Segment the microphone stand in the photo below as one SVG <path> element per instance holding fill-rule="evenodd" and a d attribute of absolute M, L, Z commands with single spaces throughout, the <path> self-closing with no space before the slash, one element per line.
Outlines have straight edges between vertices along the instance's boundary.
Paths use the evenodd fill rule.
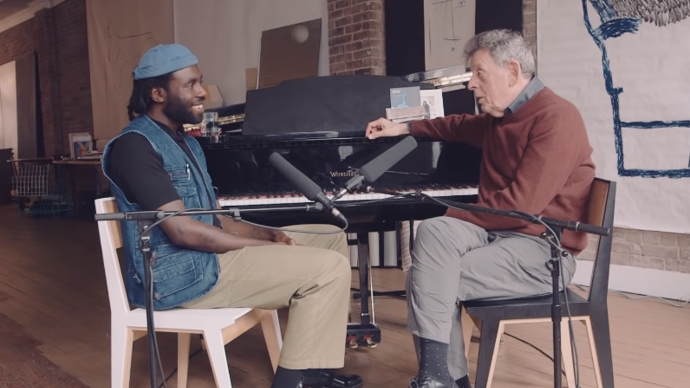
<path fill-rule="evenodd" d="M 567 221 L 540 216 L 513 210 L 498 210 L 480 206 L 457 202 L 437 199 L 419 192 L 405 196 L 420 198 L 422 202 L 439 204 L 449 207 L 472 212 L 478 212 L 514 218 L 546 226 L 546 231 L 540 237 L 547 241 L 551 247 L 551 259 L 545 264 L 552 274 L 552 304 L 551 308 L 553 331 L 554 388 L 562 388 L 561 322 L 562 316 L 559 285 L 561 257 L 565 257 L 568 253 L 561 248 L 560 243 L 562 232 L 565 229 L 577 232 L 582 232 L 606 236 L 611 236 L 611 228 L 600 227 L 575 221 Z M 368 187 L 367 192 L 376 192 L 391 195 L 401 195 L 397 193 Z"/>
<path fill-rule="evenodd" d="M 140 237 L 139 247 L 144 258 L 145 292 L 145 301 L 150 370 L 151 388 L 158 388 L 157 377 L 157 368 L 160 372 L 165 386 L 165 377 L 160 360 L 155 332 L 153 309 L 152 270 L 154 259 L 151 251 L 150 234 L 154 227 L 167 218 L 175 216 L 186 216 L 216 214 L 225 215 L 230 214 L 235 221 L 241 221 L 241 210 L 237 208 L 206 210 L 188 209 L 181 211 L 137 211 L 97 214 L 93 217 L 97 221 L 111 221 L 115 220 L 136 221 Z M 324 207 L 319 203 L 309 203 L 304 205 L 276 208 L 269 207 L 246 209 L 247 212 L 306 211 L 323 211 Z"/>

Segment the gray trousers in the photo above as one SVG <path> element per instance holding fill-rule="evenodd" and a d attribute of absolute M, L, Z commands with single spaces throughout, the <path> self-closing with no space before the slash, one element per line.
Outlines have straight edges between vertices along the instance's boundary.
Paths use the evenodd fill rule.
<path fill-rule="evenodd" d="M 413 335 L 418 358 L 420 358 L 418 339 L 420 337 L 450 344 L 448 354 L 448 365 L 451 376 L 456 380 L 468 374 L 460 317 L 462 301 L 510 299 L 552 294 L 551 273 L 546 265 L 551 256 L 550 245 L 538 237 L 512 232 L 489 232 L 473 224 L 450 217 L 439 217 L 423 221 L 419 226 L 412 253 L 412 264 L 407 277 L 408 328 Z M 569 254 L 562 262 L 562 281 L 569 285 L 575 271 L 575 258 Z"/>

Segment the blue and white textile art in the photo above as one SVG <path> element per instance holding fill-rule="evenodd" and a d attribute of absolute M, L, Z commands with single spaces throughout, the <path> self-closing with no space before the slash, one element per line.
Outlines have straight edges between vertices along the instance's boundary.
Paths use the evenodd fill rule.
<path fill-rule="evenodd" d="M 619 182 L 615 226 L 637 229 L 690 234 L 690 0 L 538 0 L 537 5 L 538 75 L 546 85 L 575 104 L 583 115 L 593 147 L 598 176 Z"/>

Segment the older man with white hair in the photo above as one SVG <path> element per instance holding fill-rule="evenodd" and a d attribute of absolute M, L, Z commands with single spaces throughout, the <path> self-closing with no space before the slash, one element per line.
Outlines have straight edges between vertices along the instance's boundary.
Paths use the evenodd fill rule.
<path fill-rule="evenodd" d="M 561 219 L 585 221 L 588 196 L 595 174 L 595 167 L 591 159 L 592 150 L 581 115 L 575 106 L 557 95 L 535 76 L 534 58 L 522 36 L 508 30 L 494 30 L 478 34 L 466 44 L 465 53 L 472 72 L 468 87 L 473 91 L 483 113 L 476 115 L 461 114 L 404 124 L 394 123 L 382 118 L 370 123 L 366 130 L 367 138 L 410 135 L 467 143 L 482 149 L 478 205 L 494 209 L 515 210 Z M 550 258 L 550 246 L 539 236 L 546 228 L 525 221 L 483 213 L 471 213 L 449 208 L 445 216 L 426 220 L 418 227 L 407 284 L 408 306 L 408 327 L 414 337 L 419 361 L 419 372 L 409 386 L 423 388 L 470 387 L 459 316 L 462 301 L 507 299 L 551 294 L 551 273 L 546 265 Z M 575 257 L 587 244 L 586 234 L 565 231 L 560 242 L 569 253 L 562 261 L 564 283 L 569 284 L 575 271 Z"/>

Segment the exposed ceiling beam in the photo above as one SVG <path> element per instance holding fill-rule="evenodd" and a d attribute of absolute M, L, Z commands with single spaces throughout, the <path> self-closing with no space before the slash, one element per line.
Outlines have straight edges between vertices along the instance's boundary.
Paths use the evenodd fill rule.
<path fill-rule="evenodd" d="M 51 8 L 65 1 L 66 0 L 35 0 L 27 4 L 26 8 L 0 21 L 0 33 L 18 25 L 34 17 L 35 13 L 46 8 Z M 0 0 L 1 3 L 4 0 Z"/>
<path fill-rule="evenodd" d="M 34 13 L 42 9 L 47 8 L 51 8 L 65 1 L 66 0 L 33 0 L 35 1 L 31 1 L 28 5 L 28 8 L 33 9 Z"/>

